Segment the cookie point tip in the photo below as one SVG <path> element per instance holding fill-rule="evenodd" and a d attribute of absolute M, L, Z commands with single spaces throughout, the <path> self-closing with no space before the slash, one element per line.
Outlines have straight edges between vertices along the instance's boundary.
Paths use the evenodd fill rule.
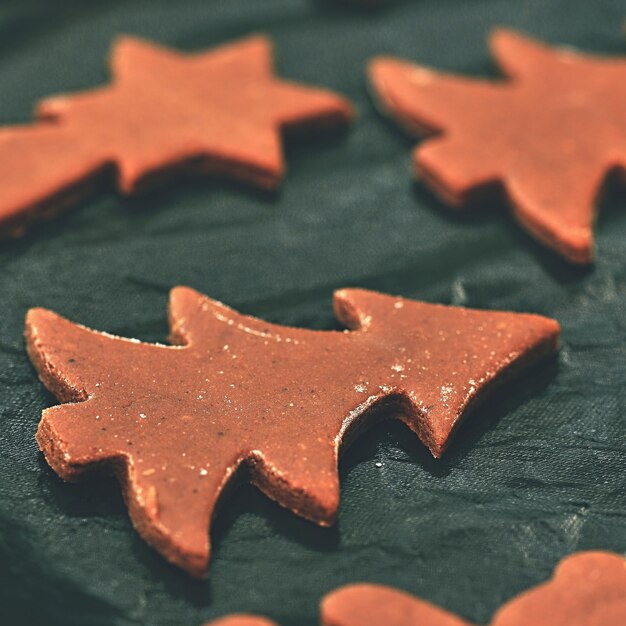
<path fill-rule="evenodd" d="M 392 71 L 395 67 L 399 67 L 400 61 L 390 56 L 382 55 L 371 58 L 367 63 L 366 72 L 369 80 L 374 83 L 385 80 L 388 72 Z"/>
<path fill-rule="evenodd" d="M 57 320 L 60 316 L 52 311 L 48 309 L 41 307 L 33 307 L 28 310 L 25 316 L 25 322 L 27 326 L 33 326 L 45 321 Z"/>
<path fill-rule="evenodd" d="M 498 39 L 505 38 L 518 35 L 518 31 L 516 31 L 510 28 L 505 26 L 497 25 L 489 30 L 488 37 L 489 42 L 493 42 Z"/>
<path fill-rule="evenodd" d="M 245 44 L 254 48 L 256 52 L 267 57 L 271 60 L 272 62 L 275 50 L 275 46 L 273 38 L 268 34 L 264 32 L 253 32 L 239 40 L 239 44 Z"/>
<path fill-rule="evenodd" d="M 110 48 L 112 56 L 122 54 L 135 48 L 155 47 L 147 40 L 131 33 L 119 33 L 113 39 Z"/>

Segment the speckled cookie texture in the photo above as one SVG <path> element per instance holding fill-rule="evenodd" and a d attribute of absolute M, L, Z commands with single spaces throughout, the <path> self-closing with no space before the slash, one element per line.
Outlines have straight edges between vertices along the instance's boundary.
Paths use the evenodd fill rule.
<path fill-rule="evenodd" d="M 0 127 L 0 235 L 21 235 L 29 224 L 77 203 L 103 182 L 114 180 L 120 192 L 128 195 L 184 172 L 222 175 L 268 189 L 276 188 L 284 173 L 281 131 L 344 126 L 353 117 L 350 103 L 333 93 L 280 80 L 273 75 L 271 41 L 263 36 L 254 36 L 201 53 L 183 54 L 131 37 L 122 37 L 114 44 L 111 58 L 113 83 L 87 92 L 50 98 L 38 104 L 38 122 L 31 125 Z"/>
<path fill-rule="evenodd" d="M 558 566 L 551 580 L 525 592 L 504 604 L 495 615 L 489 626 L 620 626 L 626 623 L 626 561 L 623 556 L 602 552 L 588 552 L 575 554 L 564 559 Z M 400 591 L 377 585 L 361 584 L 342 588 L 328 595 L 322 603 L 322 626 L 451 626 L 474 626 L 469 622 L 459 618 L 425 601 Z"/>
<path fill-rule="evenodd" d="M 243 315 L 186 287 L 172 290 L 169 311 L 172 346 L 148 344 L 89 330 L 44 309 L 32 309 L 26 317 L 27 351 L 45 386 L 64 404 L 45 410 L 36 437 L 50 465 L 63 479 L 72 480 L 88 469 L 105 466 L 115 471 L 121 482 L 133 523 L 141 535 L 171 561 L 198 577 L 205 573 L 209 557 L 209 527 L 220 495 L 238 480 L 250 481 L 286 508 L 320 525 L 334 523 L 339 500 L 337 464 L 340 449 L 370 422 L 391 417 L 405 421 L 437 458 L 442 454 L 461 419 L 498 383 L 557 349 L 560 326 L 553 320 L 535 315 L 474 310 L 424 303 L 358 289 L 337 290 L 333 303 L 338 319 L 347 327 L 345 331 L 314 331 L 280 326 Z"/>
<path fill-rule="evenodd" d="M 442 200 L 455 207 L 478 204 L 497 190 L 503 192 L 516 218 L 531 235 L 572 263 L 585 264 L 592 262 L 593 246 L 592 228 L 598 195 L 608 175 L 617 172 L 622 178 L 626 169 L 626 125 L 623 120 L 626 101 L 626 60 L 622 58 L 603 58 L 586 55 L 568 48 L 553 48 L 511 31 L 497 29 L 490 38 L 490 48 L 508 80 L 487 80 L 442 74 L 431 69 L 389 57 L 375 58 L 369 66 L 369 76 L 375 97 L 382 108 L 412 132 L 436 135 L 415 150 L 414 159 L 417 174 Z"/>

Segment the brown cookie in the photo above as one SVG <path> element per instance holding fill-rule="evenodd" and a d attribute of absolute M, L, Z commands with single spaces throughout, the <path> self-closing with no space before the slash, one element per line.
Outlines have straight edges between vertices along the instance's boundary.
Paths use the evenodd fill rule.
<path fill-rule="evenodd" d="M 442 609 L 401 591 L 375 584 L 358 584 L 344 587 L 333 592 L 323 599 L 321 607 L 321 622 L 323 626 L 399 626 L 471 626 L 469 623 L 454 616 Z"/>
<path fill-rule="evenodd" d="M 626 622 L 626 561 L 623 556 L 604 552 L 584 552 L 567 557 L 557 567 L 551 580 L 520 595 L 508 602 L 499 609 L 491 622 L 491 626 L 623 626 Z M 464 626 L 471 624 L 425 601 L 400 591 L 377 585 L 362 584 L 344 587 L 330 594 L 322 601 L 322 626 Z"/>
<path fill-rule="evenodd" d="M 265 188 L 276 188 L 284 172 L 280 129 L 284 130 L 344 125 L 353 117 L 350 103 L 329 91 L 314 89 L 277 79 L 272 70 L 271 42 L 265 37 L 255 36 L 202 53 L 183 54 L 130 37 L 120 38 L 114 45 L 112 56 L 112 84 L 76 95 L 60 96 L 43 101 L 38 108 L 40 121 L 32 125 L 0 128 L 0 235 L 21 235 L 29 223 L 76 203 L 103 177 L 113 178 L 120 192 L 128 195 L 152 183 L 184 171 L 223 175 Z"/>
<path fill-rule="evenodd" d="M 430 69 L 391 58 L 377 58 L 370 63 L 369 74 L 375 95 L 382 108 L 416 134 L 433 133 L 437 136 L 420 145 L 413 154 L 417 174 L 446 202 L 456 207 L 474 204 L 495 189 L 503 190 L 516 218 L 536 239 L 574 263 L 589 264 L 593 256 L 592 226 L 599 192 L 609 172 L 626 170 L 626 125 L 623 120 L 626 103 L 626 60 L 593 57 L 568 49 L 552 48 L 510 31 L 498 30 L 490 38 L 491 51 L 509 80 L 492 81 L 441 74 Z"/>
<path fill-rule="evenodd" d="M 499 382 L 558 348 L 559 325 L 553 320 L 535 315 L 472 310 L 418 302 L 358 289 L 337 291 L 334 301 L 336 315 L 351 331 L 314 331 L 280 326 L 243 315 L 190 289 L 178 287 L 171 292 L 169 315 L 173 347 L 139 342 L 89 330 L 42 308 L 29 311 L 26 322 L 27 350 L 45 386 L 65 404 L 45 410 L 36 437 L 51 467 L 64 479 L 73 480 L 88 469 L 103 466 L 113 469 L 120 479 L 133 523 L 141 535 L 167 558 L 197 577 L 205 573 L 209 556 L 208 529 L 220 494 L 236 478 L 248 481 L 290 510 L 323 526 L 334 523 L 339 499 L 337 465 L 339 450 L 371 421 L 394 417 L 406 423 L 438 458 L 463 416 Z"/>

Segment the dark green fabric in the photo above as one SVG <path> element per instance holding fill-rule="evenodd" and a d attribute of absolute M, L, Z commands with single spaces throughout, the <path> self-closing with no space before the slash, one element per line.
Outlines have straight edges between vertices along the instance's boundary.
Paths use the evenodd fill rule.
<path fill-rule="evenodd" d="M 0 250 L 0 623 L 9 626 L 118 625 L 192 626 L 233 611 L 259 612 L 287 626 L 316 625 L 318 599 L 336 586 L 365 579 L 400 587 L 483 624 L 505 599 L 547 578 L 560 557 L 582 549 L 626 550 L 626 380 L 626 214 L 623 188 L 603 200 L 597 227 L 598 261 L 591 271 L 571 268 L 538 246 L 515 225 L 503 206 L 458 217 L 410 179 L 410 140 L 376 113 L 366 93 L 363 64 L 375 53 L 390 53 L 442 68 L 479 75 L 495 73 L 486 53 L 485 35 L 493 25 L 513 26 L 539 37 L 602 53 L 625 54 L 623 0 L 428 0 L 389 3 L 373 11 L 348 3 L 309 0 L 131 1 L 104 2 L 25 0 L 0 4 L 0 122 L 27 122 L 35 100 L 49 94 L 91 87 L 106 82 L 106 54 L 113 36 L 126 31 L 187 50 L 200 50 L 251 32 L 266 31 L 276 40 L 278 68 L 282 76 L 335 89 L 354 99 L 360 118 L 346 135 L 289 147 L 289 177 L 276 197 L 221 181 L 178 182 L 133 202 L 105 193 Z M 536 312 L 556 317 L 563 324 L 563 345 L 558 361 L 545 364 L 503 390 L 472 416 L 442 461 L 433 461 L 416 438 L 397 422 L 380 426 L 358 439 L 341 464 L 342 502 L 337 527 L 322 530 L 279 508 L 250 487 L 241 488 L 219 513 L 213 533 L 214 551 L 208 582 L 192 581 L 145 545 L 132 529 L 116 483 L 98 478 L 78 486 L 63 484 L 39 456 L 33 437 L 41 410 L 55 401 L 44 392 L 23 350 L 23 317 L 29 306 L 46 306 L 94 328 L 146 340 L 164 340 L 168 289 L 186 284 L 246 312 L 280 323 L 320 329 L 335 327 L 330 304 L 334 287 L 361 286 L 420 299 L 478 307 Z"/>

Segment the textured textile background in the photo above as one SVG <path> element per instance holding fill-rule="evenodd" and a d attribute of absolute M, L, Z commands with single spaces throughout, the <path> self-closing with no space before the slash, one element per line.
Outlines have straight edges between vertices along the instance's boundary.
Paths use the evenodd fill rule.
<path fill-rule="evenodd" d="M 338 585 L 365 580 L 395 585 L 483 624 L 503 601 L 546 578 L 562 556 L 582 549 L 626 550 L 626 198 L 616 190 L 602 200 L 597 228 L 598 260 L 593 270 L 572 269 L 534 244 L 499 206 L 463 216 L 454 214 L 411 180 L 409 151 L 414 143 L 376 113 L 365 89 L 364 64 L 375 53 L 390 53 L 446 69 L 478 75 L 496 75 L 485 47 L 485 34 L 495 25 L 509 25 L 548 40 L 607 54 L 626 54 L 624 0 L 432 0 L 389 2 L 377 11 L 339 2 L 307 0 L 135 1 L 24 0 L 0 4 L 0 123 L 27 122 L 35 100 L 46 95 L 92 87 L 107 81 L 106 56 L 112 37 L 131 32 L 192 52 L 253 32 L 265 31 L 275 38 L 280 75 L 338 90 L 355 101 L 360 118 L 347 133 L 288 148 L 289 174 L 280 193 L 273 196 L 221 181 L 180 182 L 131 202 L 105 192 L 18 241 L 0 245 L 0 623 L 13 626 L 193 626 L 232 611 L 259 612 L 287 626 L 314 626 L 320 597 Z M 40 458 L 33 437 L 42 409 L 55 403 L 38 382 L 23 349 L 23 317 L 29 306 L 46 306 L 94 328 L 146 340 L 165 340 L 167 290 L 178 284 L 188 285 L 246 312 L 280 323 L 323 329 L 335 327 L 330 304 L 333 288 L 361 286 L 430 301 L 543 313 L 557 318 L 564 328 L 561 355 L 503 390 L 468 420 L 443 460 L 435 463 L 410 431 L 396 423 L 381 425 L 358 439 L 341 463 L 342 503 L 337 527 L 322 530 L 279 508 L 250 487 L 241 488 L 219 513 L 213 533 L 214 551 L 208 582 L 192 581 L 146 546 L 132 529 L 115 481 L 97 478 L 80 485 L 64 485 Z"/>

